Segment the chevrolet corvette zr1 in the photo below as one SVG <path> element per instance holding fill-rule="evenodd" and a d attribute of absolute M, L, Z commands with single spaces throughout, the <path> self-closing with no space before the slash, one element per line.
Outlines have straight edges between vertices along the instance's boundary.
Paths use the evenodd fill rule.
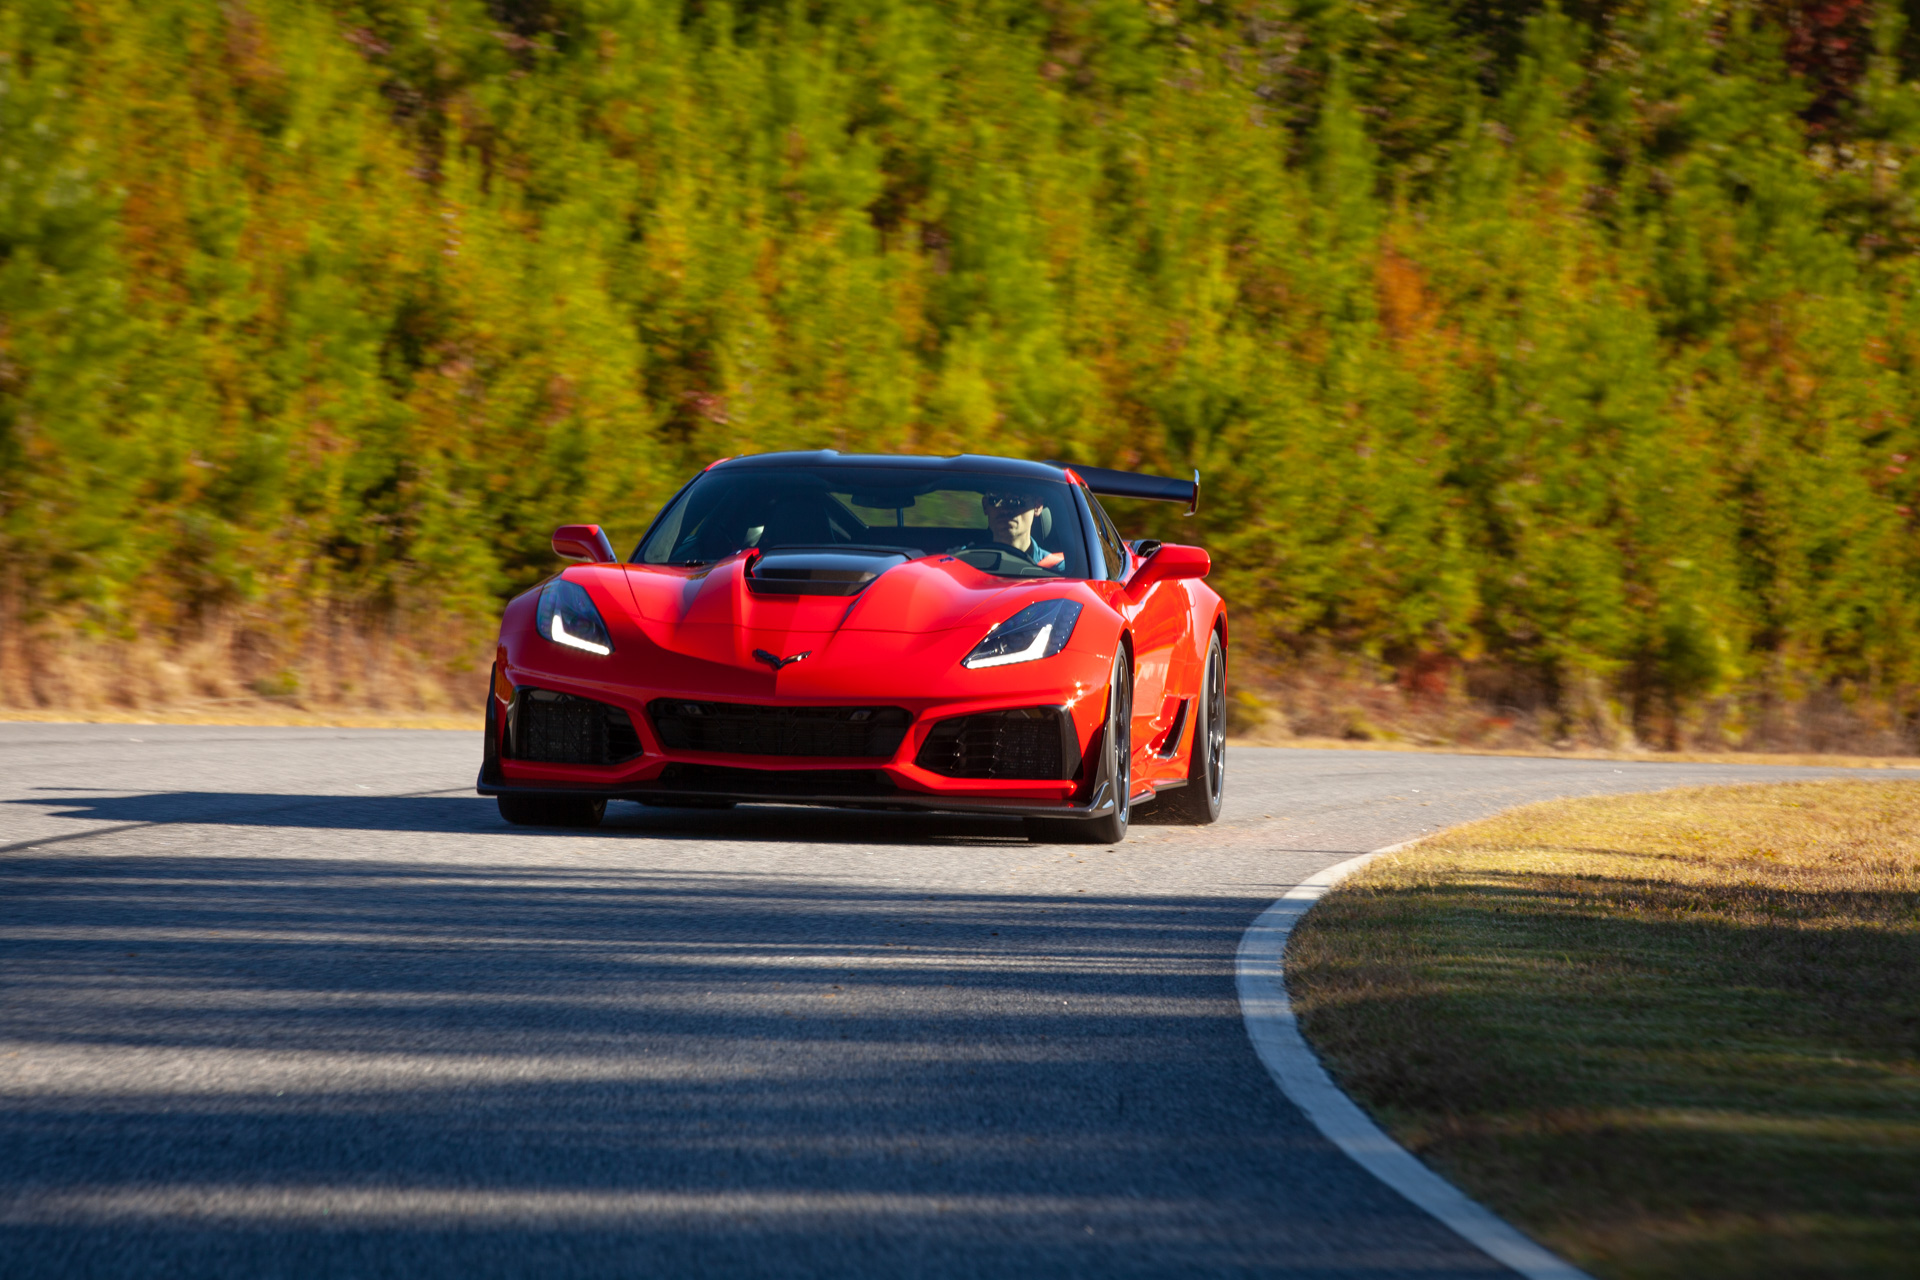
<path fill-rule="evenodd" d="M 1098 497 L 1158 498 L 1197 505 L 1199 482 L 993 457 L 854 456 L 823 452 L 749 456 L 715 463 L 679 490 L 624 562 L 597 525 L 561 527 L 553 549 L 577 563 L 507 605 L 493 666 L 480 785 L 511 823 L 597 825 L 609 799 L 691 807 L 766 802 L 987 813 L 1023 818 L 1031 838 L 1112 842 L 1124 838 L 1133 807 L 1151 802 L 1177 819 L 1205 824 L 1217 818 L 1223 786 L 1227 617 L 1221 598 L 1203 582 L 1210 560 L 1201 548 L 1123 539 Z"/>

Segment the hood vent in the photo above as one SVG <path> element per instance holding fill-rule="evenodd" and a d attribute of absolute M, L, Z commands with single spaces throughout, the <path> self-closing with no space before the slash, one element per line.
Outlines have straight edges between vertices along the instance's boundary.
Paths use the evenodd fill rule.
<path fill-rule="evenodd" d="M 886 571 L 924 553 L 909 548 L 838 546 L 784 546 L 763 552 L 751 563 L 746 579 L 749 589 L 756 594 L 816 595 L 849 597 L 856 595 Z"/>

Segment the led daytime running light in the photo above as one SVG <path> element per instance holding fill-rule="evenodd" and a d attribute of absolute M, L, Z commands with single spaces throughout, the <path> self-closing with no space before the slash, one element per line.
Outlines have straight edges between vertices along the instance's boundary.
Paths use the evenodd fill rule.
<path fill-rule="evenodd" d="M 612 639 L 603 619 L 587 591 L 580 584 L 561 578 L 549 582 L 540 594 L 535 627 L 541 636 L 561 646 L 602 657 L 613 653 Z"/>
<path fill-rule="evenodd" d="M 1083 607 L 1079 602 L 1064 597 L 1042 601 L 1027 606 L 992 628 L 962 660 L 961 665 L 968 670 L 988 669 L 1048 658 L 1060 652 L 1069 641 Z"/>
<path fill-rule="evenodd" d="M 1053 628 L 1049 623 L 1040 627 L 1027 647 L 1017 652 L 984 657 L 969 656 L 962 664 L 969 669 L 984 669 L 1034 660 L 1044 656 Z"/>
<path fill-rule="evenodd" d="M 560 644 L 602 656 L 609 655 L 612 651 L 609 646 L 569 634 L 566 630 L 561 614 L 556 610 L 551 621 L 551 639 Z"/>

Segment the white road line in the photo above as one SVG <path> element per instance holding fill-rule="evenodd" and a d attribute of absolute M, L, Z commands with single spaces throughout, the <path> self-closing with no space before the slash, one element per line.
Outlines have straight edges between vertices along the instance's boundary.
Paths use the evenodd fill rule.
<path fill-rule="evenodd" d="M 157 1185 L 32 1187 L 0 1203 L 0 1226 L 95 1225 L 108 1230 L 147 1220 L 177 1230 L 186 1224 L 259 1222 L 281 1230 L 290 1225 L 438 1227 L 498 1231 L 504 1225 L 556 1228 L 635 1225 L 636 1220 L 721 1220 L 731 1230 L 744 1221 L 787 1218 L 789 1227 L 839 1218 L 858 1220 L 882 1214 L 928 1222 L 1018 1217 L 1036 1220 L 1069 1217 L 1128 1232 L 1145 1216 L 1204 1213 L 1205 1201 L 1153 1200 L 1124 1196 L 936 1194 L 881 1190 L 858 1192 L 719 1189 L 692 1192 L 516 1189 L 371 1187 L 316 1183 L 199 1183 L 168 1181 Z"/>
<path fill-rule="evenodd" d="M 1295 887 L 1269 907 L 1244 933 L 1236 957 L 1237 989 L 1246 1029 L 1260 1058 L 1279 1087 L 1319 1131 L 1366 1170 L 1485 1253 L 1531 1280 L 1589 1280 L 1586 1274 L 1565 1263 L 1438 1176 L 1383 1131 L 1333 1081 L 1300 1032 L 1284 983 L 1284 953 L 1290 932 L 1307 910 L 1337 883 L 1376 857 L 1406 848 L 1416 841 L 1405 841 L 1335 864 Z"/>

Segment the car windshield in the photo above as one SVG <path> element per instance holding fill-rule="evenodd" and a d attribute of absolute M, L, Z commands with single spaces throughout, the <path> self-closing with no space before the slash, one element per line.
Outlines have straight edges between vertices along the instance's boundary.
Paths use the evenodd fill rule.
<path fill-rule="evenodd" d="M 951 554 L 986 572 L 1002 576 L 1089 577 L 1086 541 L 1066 482 L 980 473 L 939 472 L 857 465 L 782 468 L 723 468 L 704 473 L 666 510 L 636 554 L 636 563 L 702 566 L 748 548 L 868 546 L 902 550 L 915 556 Z"/>

